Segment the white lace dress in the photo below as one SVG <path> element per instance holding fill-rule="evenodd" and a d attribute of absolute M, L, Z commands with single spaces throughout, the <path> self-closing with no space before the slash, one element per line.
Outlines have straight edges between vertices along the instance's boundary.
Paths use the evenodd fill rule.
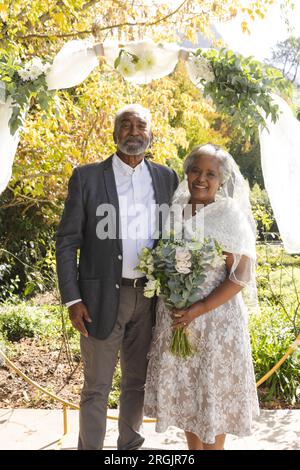
<path fill-rule="evenodd" d="M 149 363 L 145 393 L 145 415 L 157 419 L 156 432 L 165 432 L 170 425 L 195 433 L 204 443 L 214 443 L 216 435 L 228 433 L 243 437 L 251 434 L 251 423 L 253 418 L 259 414 L 259 410 L 247 323 L 247 311 L 241 292 L 226 303 L 194 320 L 187 329 L 191 342 L 196 345 L 197 351 L 192 357 L 185 359 L 175 357 L 170 353 L 171 323 L 169 311 L 160 298 L 157 307 L 157 317 L 152 346 L 149 356 Z M 220 201 L 205 207 L 205 235 L 212 235 L 225 246 L 232 231 L 232 226 L 237 227 L 237 215 L 232 205 L 225 201 Z M 204 298 L 226 278 L 225 264 L 207 272 L 204 288 Z"/>

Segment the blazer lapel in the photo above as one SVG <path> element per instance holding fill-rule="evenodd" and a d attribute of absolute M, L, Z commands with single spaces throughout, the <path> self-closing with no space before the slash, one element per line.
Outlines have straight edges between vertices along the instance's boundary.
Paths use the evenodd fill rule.
<path fill-rule="evenodd" d="M 156 204 L 159 205 L 166 203 L 166 198 L 164 188 L 164 186 L 161 174 L 159 171 L 158 167 L 150 162 L 146 159 L 145 160 L 145 161 L 150 172 L 152 179 L 154 191 L 155 196 Z M 156 231 L 158 231 L 159 235 L 154 241 L 154 243 L 153 247 L 154 249 L 157 245 L 160 238 L 161 238 L 162 228 L 161 223 L 159 218 L 156 222 L 157 224 Z"/>
<path fill-rule="evenodd" d="M 153 186 L 154 190 L 155 199 L 157 204 L 160 204 L 164 202 L 163 197 L 163 193 L 161 185 L 161 180 L 159 172 L 157 167 L 150 162 L 145 158 L 145 162 L 150 172 L 152 179 Z"/>
<path fill-rule="evenodd" d="M 120 230 L 120 216 L 118 196 L 115 179 L 112 164 L 112 160 L 113 156 L 111 156 L 105 160 L 104 165 L 104 180 L 109 203 L 112 204 L 116 211 L 116 233 L 117 241 L 119 245 L 121 252 L 122 250 L 122 241 L 119 236 Z"/>

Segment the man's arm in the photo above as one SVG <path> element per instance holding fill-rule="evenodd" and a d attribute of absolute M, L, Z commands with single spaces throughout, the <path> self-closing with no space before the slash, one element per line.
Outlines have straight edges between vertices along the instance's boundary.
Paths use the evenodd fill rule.
<path fill-rule="evenodd" d="M 65 202 L 65 206 L 61 221 L 59 225 L 56 237 L 56 258 L 59 287 L 63 303 L 68 307 L 70 319 L 74 327 L 87 338 L 88 334 L 83 321 L 92 322 L 85 304 L 82 302 L 78 283 L 77 252 L 83 244 L 83 232 L 85 221 L 85 216 L 83 204 L 81 181 L 78 169 L 75 168 L 69 182 L 68 195 Z"/>
<path fill-rule="evenodd" d="M 67 303 L 81 298 L 77 277 L 78 277 L 77 262 L 77 252 L 83 242 L 83 230 L 85 222 L 85 216 L 83 204 L 80 176 L 77 168 L 75 168 L 69 182 L 68 195 L 66 200 L 63 214 L 56 235 L 56 254 L 57 272 L 62 302 Z"/>

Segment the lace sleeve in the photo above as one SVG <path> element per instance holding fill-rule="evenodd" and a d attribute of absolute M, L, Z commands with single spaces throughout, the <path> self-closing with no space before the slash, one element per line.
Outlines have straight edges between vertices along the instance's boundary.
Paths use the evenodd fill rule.
<path fill-rule="evenodd" d="M 225 252 L 231 253 L 233 257 L 233 262 L 229 274 L 229 279 L 233 282 L 243 287 L 243 296 L 249 308 L 257 310 L 258 304 L 256 282 L 256 238 L 252 228 L 247 219 L 232 202 L 227 200 L 221 216 L 222 233 L 219 233 L 218 238 Z"/>

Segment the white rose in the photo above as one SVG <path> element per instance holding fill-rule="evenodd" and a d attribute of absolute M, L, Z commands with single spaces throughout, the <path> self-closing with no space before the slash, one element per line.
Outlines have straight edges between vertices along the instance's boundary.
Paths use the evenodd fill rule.
<path fill-rule="evenodd" d="M 191 252 L 187 248 L 179 247 L 177 248 L 176 249 L 176 255 L 175 253 L 176 264 L 175 268 L 177 272 L 185 274 L 188 274 L 191 270 L 190 271 L 191 263 Z"/>
<path fill-rule="evenodd" d="M 175 253 L 176 262 L 180 262 L 185 261 L 187 262 L 190 261 L 191 257 L 191 253 L 187 248 L 183 248 L 179 247 L 180 248 L 176 248 L 176 255 Z"/>
<path fill-rule="evenodd" d="M 180 273 L 181 274 L 189 274 L 191 272 L 190 268 L 184 265 L 176 265 L 176 271 Z"/>

